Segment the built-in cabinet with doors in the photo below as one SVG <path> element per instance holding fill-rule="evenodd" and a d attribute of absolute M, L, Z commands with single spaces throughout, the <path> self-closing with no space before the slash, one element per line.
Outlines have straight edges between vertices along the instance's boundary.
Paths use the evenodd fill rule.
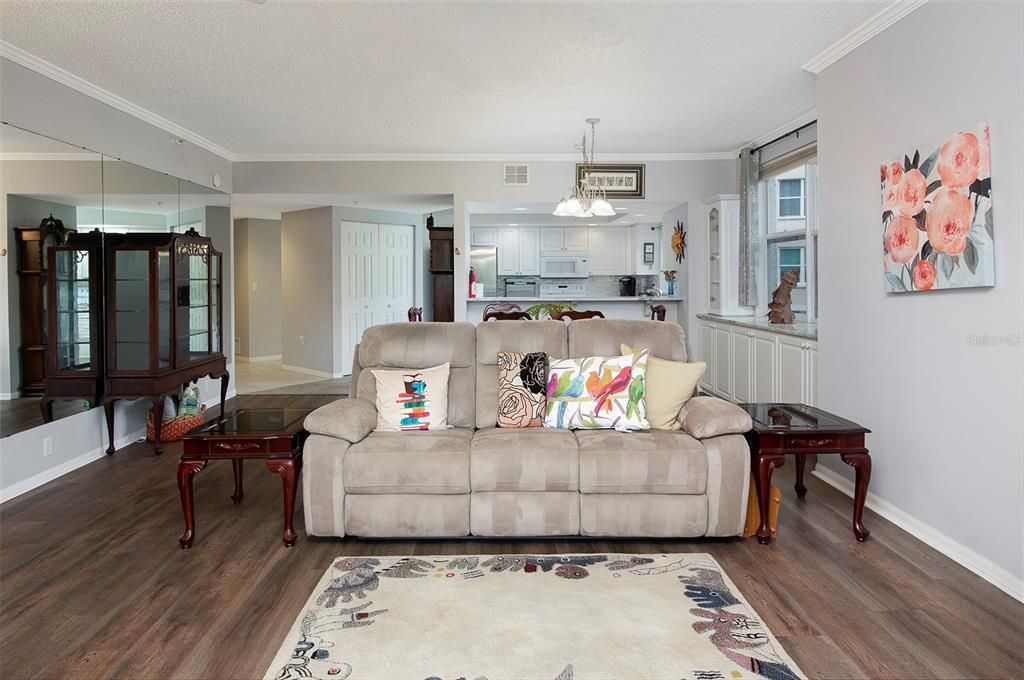
<path fill-rule="evenodd" d="M 628 226 L 610 226 L 608 227 L 590 227 L 587 232 L 589 271 L 591 275 L 617 275 L 633 273 L 632 260 L 632 240 L 633 228 Z"/>
<path fill-rule="evenodd" d="M 503 276 L 526 275 L 540 275 L 540 240 L 541 229 L 537 227 L 499 227 L 497 231 L 497 259 L 498 275 Z"/>
<path fill-rule="evenodd" d="M 817 405 L 817 342 L 811 339 L 754 329 L 734 324 L 701 320 L 698 325 L 701 358 L 708 366 L 700 385 L 706 391 L 739 403 L 776 401 Z"/>
<path fill-rule="evenodd" d="M 588 227 L 543 227 L 540 234 L 540 250 L 546 252 L 571 251 L 584 252 L 588 250 Z"/>
<path fill-rule="evenodd" d="M 721 194 L 706 198 L 704 211 L 707 246 L 706 280 L 707 302 L 707 310 L 712 313 L 728 316 L 749 315 L 753 310 L 740 304 L 739 295 L 739 223 L 740 211 L 738 194 Z"/>
<path fill-rule="evenodd" d="M 342 373 L 351 373 L 353 352 L 366 328 L 378 324 L 406 321 L 408 309 L 414 305 L 414 227 L 403 225 L 341 222 L 342 243 L 341 326 L 343 333 L 341 350 Z"/>

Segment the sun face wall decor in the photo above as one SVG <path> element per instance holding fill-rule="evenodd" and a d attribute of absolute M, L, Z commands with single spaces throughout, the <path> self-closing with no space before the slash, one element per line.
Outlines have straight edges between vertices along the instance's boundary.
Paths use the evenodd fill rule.
<path fill-rule="evenodd" d="M 685 257 L 686 237 L 685 227 L 681 221 L 678 221 L 673 231 L 671 242 L 671 247 L 677 262 L 680 264 Z"/>
<path fill-rule="evenodd" d="M 883 270 L 887 292 L 897 293 L 973 287 L 989 287 L 994 285 L 994 251 L 990 164 L 990 143 L 989 124 L 981 123 L 978 132 L 959 132 L 951 136 L 922 160 L 920 150 L 880 165 L 883 239 Z"/>

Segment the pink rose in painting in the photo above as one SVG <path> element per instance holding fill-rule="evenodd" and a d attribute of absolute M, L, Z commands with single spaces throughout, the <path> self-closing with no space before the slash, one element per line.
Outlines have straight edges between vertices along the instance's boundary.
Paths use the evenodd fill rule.
<path fill-rule="evenodd" d="M 883 211 L 894 211 L 897 203 L 898 185 L 887 184 L 883 189 L 882 194 L 882 203 Z"/>
<path fill-rule="evenodd" d="M 924 209 L 927 184 L 923 174 L 915 168 L 906 173 L 897 188 L 897 206 L 900 213 L 908 217 L 912 217 Z"/>
<path fill-rule="evenodd" d="M 885 230 L 884 238 L 887 251 L 894 262 L 901 264 L 905 264 L 911 261 L 918 251 L 919 239 L 919 232 L 915 219 L 901 215 L 896 215 L 889 223 Z"/>
<path fill-rule="evenodd" d="M 897 161 L 889 164 L 887 170 L 887 178 L 893 185 L 898 184 L 903 176 L 903 169 L 901 163 Z"/>
<path fill-rule="evenodd" d="M 938 173 L 943 185 L 950 188 L 958 188 L 967 187 L 979 177 L 980 148 L 977 138 L 973 133 L 959 133 L 946 141 L 940 149 L 937 166 Z"/>
<path fill-rule="evenodd" d="M 965 250 L 973 216 L 973 208 L 971 200 L 966 196 L 952 189 L 942 188 L 936 192 L 927 213 L 925 225 L 929 241 L 935 251 L 955 255 L 961 254 Z"/>
<path fill-rule="evenodd" d="M 937 274 L 935 266 L 928 260 L 920 260 L 914 267 L 912 274 L 914 288 L 917 290 L 929 290 L 933 288 L 936 282 L 936 276 Z"/>
<path fill-rule="evenodd" d="M 881 164 L 880 169 L 880 182 L 884 183 L 887 178 L 887 168 L 885 164 Z"/>
<path fill-rule="evenodd" d="M 990 133 L 989 126 L 986 122 L 983 127 L 983 137 L 979 147 L 978 179 L 986 179 L 990 177 Z"/>

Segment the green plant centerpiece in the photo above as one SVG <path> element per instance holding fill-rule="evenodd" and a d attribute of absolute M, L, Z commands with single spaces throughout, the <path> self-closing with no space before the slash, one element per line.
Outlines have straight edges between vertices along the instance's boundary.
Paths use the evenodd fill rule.
<path fill-rule="evenodd" d="M 573 303 L 565 302 L 555 302 L 549 303 L 545 302 L 535 304 L 524 310 L 534 319 L 553 319 L 555 315 L 563 311 L 576 309 Z"/>

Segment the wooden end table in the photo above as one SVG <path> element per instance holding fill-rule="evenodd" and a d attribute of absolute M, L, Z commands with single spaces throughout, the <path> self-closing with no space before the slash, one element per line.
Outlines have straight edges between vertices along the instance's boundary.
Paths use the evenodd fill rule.
<path fill-rule="evenodd" d="M 796 464 L 795 492 L 803 500 L 807 491 L 803 481 L 806 454 L 838 454 L 843 462 L 853 467 L 856 472 L 853 517 L 853 532 L 858 541 L 865 541 L 871 532 L 861 522 L 871 470 L 871 458 L 865 446 L 865 435 L 871 431 L 858 424 L 822 410 L 802 404 L 772 403 L 738 404 L 751 415 L 753 429 L 746 435 L 751 455 L 751 467 L 754 474 L 761 521 L 757 534 L 760 544 L 768 544 L 772 539 L 768 521 L 771 480 L 773 469 L 784 466 L 785 454 L 794 454 Z"/>
<path fill-rule="evenodd" d="M 243 461 L 247 459 L 263 460 L 268 470 L 281 476 L 283 482 L 284 502 L 284 527 L 282 537 L 285 547 L 292 547 L 297 539 L 292 520 L 302 460 L 301 455 L 302 446 L 308 433 L 304 430 L 303 422 L 310 409 L 279 408 L 275 409 L 247 409 L 230 412 L 185 436 L 183 440 L 183 452 L 178 467 L 177 477 L 186 530 L 178 541 L 183 549 L 191 548 L 195 533 L 193 490 L 193 477 L 212 460 L 232 460 L 234 475 L 234 490 L 230 497 L 235 504 L 241 503 L 243 496 Z"/>

